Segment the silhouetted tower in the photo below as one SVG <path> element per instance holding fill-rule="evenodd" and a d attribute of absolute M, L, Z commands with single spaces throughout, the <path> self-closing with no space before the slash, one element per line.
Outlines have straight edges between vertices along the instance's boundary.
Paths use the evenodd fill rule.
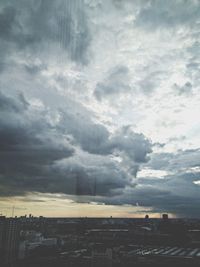
<path fill-rule="evenodd" d="M 168 219 L 168 214 L 163 214 L 162 217 L 163 220 L 167 221 Z"/>

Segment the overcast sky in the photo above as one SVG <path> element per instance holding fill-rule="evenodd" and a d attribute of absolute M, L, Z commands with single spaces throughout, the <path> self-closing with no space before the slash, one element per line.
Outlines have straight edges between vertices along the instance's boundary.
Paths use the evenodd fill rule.
<path fill-rule="evenodd" d="M 123 216 L 127 217 L 142 216 L 147 213 L 158 217 L 160 213 L 167 212 L 172 216 L 200 217 L 200 96 L 199 92 L 200 76 L 200 0 L 36 0 L 1 0 L 0 5 L 0 207 L 0 213 L 10 215 L 14 205 L 16 215 L 28 213 L 47 216 Z"/>

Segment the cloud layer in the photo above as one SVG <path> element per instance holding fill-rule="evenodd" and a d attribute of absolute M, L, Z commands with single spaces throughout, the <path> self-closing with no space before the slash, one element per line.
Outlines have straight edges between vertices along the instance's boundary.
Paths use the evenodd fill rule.
<path fill-rule="evenodd" d="M 200 216 L 198 209 L 199 180 L 200 168 L 199 106 L 200 34 L 199 30 L 200 12 L 200 3 L 196 0 L 180 0 L 163 2 L 152 0 L 145 1 L 115 0 L 87 0 L 25 1 L 8 1 L 0 2 L 0 196 L 6 199 L 21 196 L 24 201 L 32 194 L 59 194 L 78 203 L 93 203 L 111 205 L 130 205 L 150 209 L 152 213 L 167 212 L 180 216 Z"/>

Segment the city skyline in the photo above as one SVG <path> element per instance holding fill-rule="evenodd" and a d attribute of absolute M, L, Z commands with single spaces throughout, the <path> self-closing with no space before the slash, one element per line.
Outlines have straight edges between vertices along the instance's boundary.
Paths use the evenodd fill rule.
<path fill-rule="evenodd" d="M 31 1 L 3 0 L 0 4 L 0 213 L 11 217 L 14 206 L 14 215 L 19 216 L 30 213 L 36 216 L 59 217 L 143 217 L 148 214 L 152 217 L 159 217 L 163 213 L 168 213 L 170 217 L 193 217 L 200 218 L 200 116 L 199 74 L 200 70 L 200 2 L 196 0 L 171 0 L 167 1 L 149 0 L 81 0 Z"/>

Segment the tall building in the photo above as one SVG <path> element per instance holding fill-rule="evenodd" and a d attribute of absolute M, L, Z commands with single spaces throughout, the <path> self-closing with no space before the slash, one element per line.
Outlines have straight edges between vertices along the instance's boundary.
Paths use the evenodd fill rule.
<path fill-rule="evenodd" d="M 3 259 L 4 251 L 4 238 L 5 228 L 5 224 L 6 218 L 4 216 L 0 216 L 0 257 L 1 261 Z"/>
<path fill-rule="evenodd" d="M 18 259 L 19 239 L 20 231 L 18 219 L 12 218 L 10 218 L 0 217 L 0 249 L 1 263 L 3 263 L 3 266 L 9 266 L 13 263 Z"/>

